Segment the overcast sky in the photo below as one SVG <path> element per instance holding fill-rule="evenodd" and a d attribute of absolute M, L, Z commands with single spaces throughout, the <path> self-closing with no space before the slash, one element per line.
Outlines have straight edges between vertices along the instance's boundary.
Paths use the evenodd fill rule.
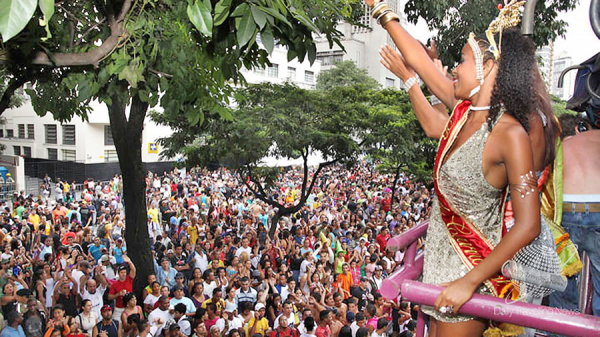
<path fill-rule="evenodd" d="M 590 0 L 580 0 L 576 9 L 570 12 L 565 13 L 561 13 L 560 18 L 566 21 L 569 25 L 564 39 L 560 38 L 555 42 L 555 54 L 559 55 L 562 51 L 566 51 L 573 59 L 574 63 L 580 63 L 588 59 L 600 51 L 600 41 L 593 32 L 591 26 L 589 19 L 589 12 Z"/>

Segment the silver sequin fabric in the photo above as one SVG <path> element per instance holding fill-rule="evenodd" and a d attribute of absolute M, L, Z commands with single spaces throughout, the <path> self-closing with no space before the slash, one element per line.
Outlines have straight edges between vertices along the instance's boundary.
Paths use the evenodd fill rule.
<path fill-rule="evenodd" d="M 452 154 L 441 167 L 438 177 L 438 186 L 446 199 L 461 216 L 476 226 L 491 242 L 494 246 L 498 244 L 502 235 L 502 224 L 503 216 L 501 207 L 502 199 L 502 191 L 489 184 L 484 175 L 482 167 L 482 160 L 483 150 L 489 135 L 488 126 L 486 122 L 465 143 Z M 427 234 L 424 261 L 423 282 L 437 285 L 455 280 L 465 275 L 469 270 L 460 259 L 458 254 L 452 246 L 447 228 L 441 217 L 437 198 L 434 202 Z M 449 315 L 443 314 L 430 307 L 423 307 L 424 312 L 439 321 L 450 323 L 462 322 L 474 319 L 474 317 L 463 315 Z M 482 285 L 476 292 L 483 294 L 492 294 L 486 285 Z"/>

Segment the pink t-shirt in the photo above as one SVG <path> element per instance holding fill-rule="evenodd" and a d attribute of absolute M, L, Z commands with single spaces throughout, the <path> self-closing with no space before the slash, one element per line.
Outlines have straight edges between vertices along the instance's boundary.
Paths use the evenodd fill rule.
<path fill-rule="evenodd" d="M 373 317 L 367 321 L 367 327 L 370 326 L 371 326 L 375 329 L 373 330 L 377 330 L 377 326 L 379 318 L 377 317 Z"/>

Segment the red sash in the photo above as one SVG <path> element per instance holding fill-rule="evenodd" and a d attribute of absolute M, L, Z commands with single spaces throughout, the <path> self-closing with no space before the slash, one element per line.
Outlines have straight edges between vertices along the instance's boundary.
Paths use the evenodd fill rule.
<path fill-rule="evenodd" d="M 452 147 L 460 131 L 466 122 L 471 101 L 463 101 L 457 104 L 451 117 L 440 139 L 434 167 L 434 185 L 439 204 L 442 219 L 446 225 L 453 247 L 469 270 L 473 268 L 486 257 L 494 249 L 494 245 L 490 241 L 477 227 L 461 216 L 445 198 L 439 189 L 438 182 L 439 170 L 448 152 Z M 500 274 L 495 274 L 484 282 L 495 296 L 503 297 L 507 290 L 511 288 L 511 281 Z M 504 208 L 504 201 L 500 207 Z"/>

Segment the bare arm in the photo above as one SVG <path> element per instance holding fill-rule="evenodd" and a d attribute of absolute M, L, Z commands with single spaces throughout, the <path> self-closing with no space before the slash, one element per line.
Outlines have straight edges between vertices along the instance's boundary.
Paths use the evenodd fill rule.
<path fill-rule="evenodd" d="M 424 95 L 421 89 L 418 85 L 413 85 L 408 91 L 410 99 L 415 111 L 416 116 L 427 136 L 432 138 L 439 139 L 447 123 L 449 118 L 448 114 L 443 106 L 439 110 L 432 107 L 430 103 Z M 405 82 L 414 75 L 414 70 L 408 66 L 402 56 L 387 44 L 380 52 L 382 58 L 381 63 L 388 69 Z"/>

